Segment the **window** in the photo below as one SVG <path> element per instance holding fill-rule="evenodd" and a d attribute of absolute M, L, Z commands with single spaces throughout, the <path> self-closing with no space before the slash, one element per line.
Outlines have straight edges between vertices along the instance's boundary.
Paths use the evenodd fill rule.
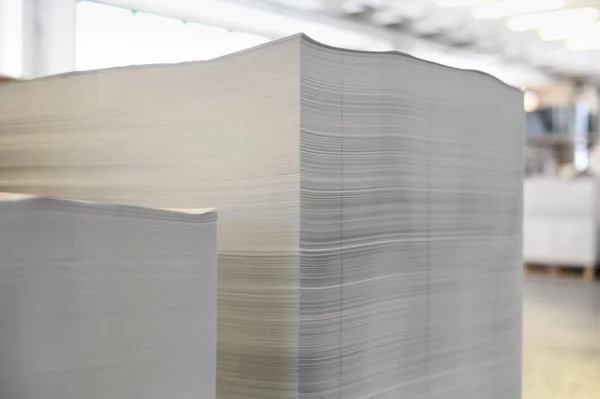
<path fill-rule="evenodd" d="M 160 63 L 173 63 L 185 61 L 210 59 L 264 43 L 267 38 L 242 32 L 232 32 L 221 28 L 194 23 L 186 23 L 177 19 L 159 16 L 91 2 L 84 1 L 77 4 L 76 63 L 76 70 L 98 69 L 119 66 Z"/>

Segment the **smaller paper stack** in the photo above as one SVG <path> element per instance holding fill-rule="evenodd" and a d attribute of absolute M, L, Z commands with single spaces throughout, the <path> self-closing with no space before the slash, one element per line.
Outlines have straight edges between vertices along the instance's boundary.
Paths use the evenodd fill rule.
<path fill-rule="evenodd" d="M 0 201 L 0 399 L 117 399 L 214 398 L 216 379 L 216 213 L 210 209 L 187 213 L 26 196 L 12 197 L 1 196 Z"/>
<path fill-rule="evenodd" d="M 570 180 L 544 177 L 526 180 L 524 186 L 524 261 L 562 265 L 585 266 L 595 267 L 598 257 L 598 236 L 597 231 L 600 219 L 599 185 L 598 179 L 594 177 L 582 177 Z"/>

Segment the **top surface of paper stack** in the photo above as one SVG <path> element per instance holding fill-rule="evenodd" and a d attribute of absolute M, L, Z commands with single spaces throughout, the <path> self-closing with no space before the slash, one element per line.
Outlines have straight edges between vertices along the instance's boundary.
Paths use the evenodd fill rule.
<path fill-rule="evenodd" d="M 117 214 L 121 210 L 133 215 L 153 215 L 158 215 L 173 219 L 181 218 L 182 219 L 204 221 L 215 221 L 217 218 L 217 213 L 215 208 L 193 208 L 188 209 L 180 208 L 169 208 L 159 209 L 117 204 L 104 203 L 104 204 L 95 203 L 91 201 L 83 200 L 64 199 L 49 197 L 45 197 L 33 194 L 0 192 L 0 203 L 5 202 L 10 202 L 29 201 L 35 203 L 43 203 L 43 206 L 48 208 L 65 206 L 75 209 L 95 208 L 100 212 L 113 213 Z"/>
<path fill-rule="evenodd" d="M 517 398 L 520 394 L 520 330 L 521 226 L 524 116 L 521 93 L 482 73 L 449 68 L 397 53 L 366 53 L 325 47 L 303 36 L 296 36 L 211 61 L 164 66 L 121 68 L 52 78 L 0 88 L 0 189 L 166 208 L 210 205 L 219 208 L 219 339 L 218 394 L 220 398 L 476 398 Z"/>
<path fill-rule="evenodd" d="M 2 352 L 0 367 L 0 396 L 4 399 L 107 399 L 214 398 L 216 377 L 216 284 L 216 214 L 212 211 L 194 215 L 128 206 L 107 205 L 29 196 L 0 196 L 0 345 Z"/>

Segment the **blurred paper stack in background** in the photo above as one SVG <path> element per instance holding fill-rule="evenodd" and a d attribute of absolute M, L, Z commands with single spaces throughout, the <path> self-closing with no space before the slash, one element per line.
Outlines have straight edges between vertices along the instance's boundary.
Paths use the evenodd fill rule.
<path fill-rule="evenodd" d="M 599 180 L 594 177 L 581 177 L 573 179 L 562 179 L 546 177 L 539 177 L 526 180 L 524 191 L 524 255 L 525 261 L 553 264 L 580 265 L 591 268 L 596 267 L 598 252 L 598 231 L 600 214 L 599 191 Z"/>

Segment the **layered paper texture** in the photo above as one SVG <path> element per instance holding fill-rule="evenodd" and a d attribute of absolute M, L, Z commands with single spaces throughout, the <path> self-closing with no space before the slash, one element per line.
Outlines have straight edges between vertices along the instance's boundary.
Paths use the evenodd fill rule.
<path fill-rule="evenodd" d="M 219 291 L 218 398 L 289 398 L 519 398 L 520 388 L 522 155 L 524 118 L 521 92 L 485 74 L 449 68 L 397 53 L 366 53 L 326 47 L 299 35 L 207 62 L 105 70 L 8 85 L 0 89 L 0 189 L 158 207 L 215 206 L 219 211 Z"/>
<path fill-rule="evenodd" d="M 34 197 L 0 199 L 0 396 L 4 399 L 111 399 L 142 398 L 155 399 L 174 398 L 191 399 L 215 397 L 217 300 L 216 212 L 212 211 L 185 213 Z"/>

